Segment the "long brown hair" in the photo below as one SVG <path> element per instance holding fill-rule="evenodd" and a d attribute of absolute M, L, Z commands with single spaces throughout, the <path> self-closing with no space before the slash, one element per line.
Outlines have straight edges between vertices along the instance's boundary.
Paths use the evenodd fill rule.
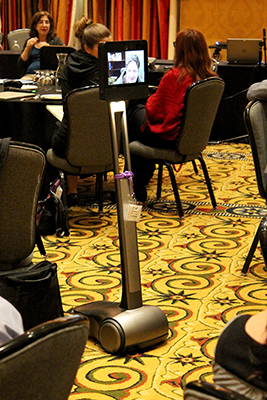
<path fill-rule="evenodd" d="M 53 37 L 56 36 L 56 33 L 54 29 L 54 21 L 51 15 L 51 14 L 46 11 L 37 11 L 33 16 L 31 21 L 30 32 L 29 36 L 32 37 L 38 37 L 38 32 L 35 27 L 42 17 L 45 16 L 47 17 L 50 23 L 50 28 L 47 36 L 47 40 L 49 40 Z"/>
<path fill-rule="evenodd" d="M 199 31 L 195 29 L 186 29 L 178 32 L 176 37 L 175 46 L 174 67 L 178 67 L 182 72 L 179 79 L 183 79 L 187 72 L 195 81 L 202 79 L 212 76 L 217 76 L 216 72 L 212 71 L 211 67 L 212 61 L 209 55 L 208 48 L 204 35 Z"/>

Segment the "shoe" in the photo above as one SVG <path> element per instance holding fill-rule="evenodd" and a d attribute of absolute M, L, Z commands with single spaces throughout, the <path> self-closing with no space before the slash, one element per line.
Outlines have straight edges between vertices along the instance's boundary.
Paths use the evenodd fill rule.
<path fill-rule="evenodd" d="M 134 191 L 136 200 L 143 203 L 144 202 L 147 200 L 147 191 L 145 187 L 134 187 Z"/>
<path fill-rule="evenodd" d="M 78 205 L 78 194 L 76 193 L 69 193 L 71 194 L 67 194 L 66 199 L 67 197 L 67 207 L 70 208 Z"/>

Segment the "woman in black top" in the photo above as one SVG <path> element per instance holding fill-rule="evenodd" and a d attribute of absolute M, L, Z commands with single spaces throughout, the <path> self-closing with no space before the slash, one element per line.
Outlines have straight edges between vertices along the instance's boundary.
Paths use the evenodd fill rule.
<path fill-rule="evenodd" d="M 81 49 L 70 54 L 63 69 L 61 80 L 62 95 L 64 116 L 59 128 L 55 133 L 52 139 L 52 148 L 57 156 L 64 158 L 67 144 L 68 130 L 67 110 L 66 103 L 66 97 L 69 92 L 74 89 L 92 85 L 99 85 L 98 44 L 102 42 L 111 41 L 111 33 L 107 27 L 101 24 L 88 21 L 86 17 L 83 17 L 75 23 L 75 35 L 81 42 Z M 68 205 L 72 206 L 77 204 L 77 184 L 78 176 L 68 175 L 67 178 L 67 197 Z"/>
<path fill-rule="evenodd" d="M 35 70 L 40 69 L 40 48 L 44 46 L 55 45 L 64 45 L 61 39 L 57 37 L 54 28 L 54 22 L 52 16 L 48 12 L 44 11 L 38 11 L 33 17 L 31 22 L 30 31 L 30 38 L 26 40 L 20 57 L 18 61 L 18 68 L 21 76 L 28 74 L 33 74 Z"/>

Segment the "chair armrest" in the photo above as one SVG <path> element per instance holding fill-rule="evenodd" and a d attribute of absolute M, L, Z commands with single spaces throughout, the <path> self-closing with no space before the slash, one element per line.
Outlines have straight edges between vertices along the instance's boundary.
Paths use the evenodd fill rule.
<path fill-rule="evenodd" d="M 184 399 L 186 400 L 187 396 L 187 393 L 188 393 L 192 394 L 192 390 L 193 391 L 197 393 L 201 393 L 206 395 L 211 396 L 217 399 L 226 400 L 249 400 L 248 398 L 228 388 L 214 384 L 215 383 L 210 383 L 202 381 L 198 380 L 200 381 L 194 381 L 190 382 L 186 385 L 184 395 Z M 196 399 L 198 398 L 196 394 Z M 191 396 L 190 399 L 192 398 Z"/>

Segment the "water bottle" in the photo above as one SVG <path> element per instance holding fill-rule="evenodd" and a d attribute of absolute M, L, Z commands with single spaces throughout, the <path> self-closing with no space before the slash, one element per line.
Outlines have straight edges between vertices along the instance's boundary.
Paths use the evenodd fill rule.
<path fill-rule="evenodd" d="M 12 49 L 14 51 L 20 51 L 20 47 L 17 41 L 18 40 L 14 40 L 13 42 Z"/>

